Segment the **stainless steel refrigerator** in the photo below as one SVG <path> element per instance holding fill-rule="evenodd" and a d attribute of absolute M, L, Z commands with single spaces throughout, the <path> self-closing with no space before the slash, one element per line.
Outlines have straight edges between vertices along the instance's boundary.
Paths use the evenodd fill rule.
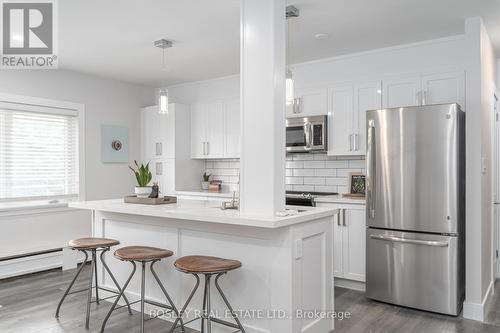
<path fill-rule="evenodd" d="M 465 114 L 457 104 L 446 104 L 367 111 L 367 166 L 366 189 L 367 194 L 366 237 L 366 295 L 371 299 L 429 311 L 453 315 L 458 315 L 461 310 L 465 293 L 465 120 Z"/>

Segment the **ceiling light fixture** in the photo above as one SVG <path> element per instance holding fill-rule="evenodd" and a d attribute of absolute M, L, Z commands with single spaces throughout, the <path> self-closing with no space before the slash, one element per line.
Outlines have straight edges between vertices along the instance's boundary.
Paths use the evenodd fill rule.
<path fill-rule="evenodd" d="M 159 97 L 159 113 L 162 114 L 168 114 L 168 103 L 169 105 L 168 90 L 164 88 L 160 90 Z M 162 39 L 154 41 L 154 46 L 159 48 L 162 49 L 162 68 L 164 71 L 166 67 L 165 54 L 165 49 L 170 48 L 173 46 L 173 42 L 169 40 L 165 39 Z"/>

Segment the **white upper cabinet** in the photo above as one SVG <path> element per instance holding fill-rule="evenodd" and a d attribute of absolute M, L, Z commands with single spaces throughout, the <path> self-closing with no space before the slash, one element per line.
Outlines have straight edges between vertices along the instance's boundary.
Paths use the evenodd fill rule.
<path fill-rule="evenodd" d="M 388 108 L 450 103 L 457 103 L 464 107 L 465 105 L 465 79 L 464 72 L 459 71 L 457 72 L 450 72 L 431 74 L 426 74 L 401 78 L 390 78 L 383 81 L 383 108 Z"/>
<path fill-rule="evenodd" d="M 175 104 L 169 104 L 169 114 L 159 114 L 157 105 L 143 108 L 141 114 L 142 138 L 142 159 L 146 161 L 154 159 L 171 158 L 175 157 Z"/>
<path fill-rule="evenodd" d="M 224 123 L 225 133 L 224 156 L 227 157 L 236 158 L 240 156 L 240 144 L 241 140 L 240 129 L 240 99 L 237 99 L 226 102 L 224 106 L 224 117 L 225 125 Z"/>
<path fill-rule="evenodd" d="M 420 101 L 421 80 L 419 76 L 414 76 L 410 77 L 383 80 L 383 108 L 389 108 L 411 106 L 419 105 Z"/>
<path fill-rule="evenodd" d="M 191 105 L 191 157 L 195 159 L 226 158 L 234 158 L 239 157 L 240 137 L 240 107 L 239 100 L 229 100 L 224 102 L 204 103 L 199 103 Z"/>
<path fill-rule="evenodd" d="M 208 158 L 219 158 L 224 157 L 224 108 L 222 104 L 218 103 L 212 103 L 207 105 L 206 116 L 206 127 L 207 135 L 206 148 L 205 153 Z"/>
<path fill-rule="evenodd" d="M 422 76 L 422 105 L 435 104 L 457 103 L 465 109 L 465 79 L 464 72 L 450 72 L 448 73 L 435 74 Z"/>
<path fill-rule="evenodd" d="M 192 104 L 191 107 L 191 154 L 192 158 L 205 158 L 206 144 L 207 139 L 206 128 L 206 112 L 207 104 Z"/>
<path fill-rule="evenodd" d="M 329 115 L 329 130 L 328 155 L 348 155 L 352 156 L 365 154 L 366 126 L 366 110 L 379 109 L 381 106 L 381 81 L 374 81 L 365 83 L 353 84 L 332 87 L 329 91 L 331 111 Z"/>
<path fill-rule="evenodd" d="M 297 97 L 295 100 L 295 107 L 286 107 L 287 117 L 299 117 L 321 115 L 326 115 L 328 111 L 328 98 L 327 94 L 328 90 L 325 88 L 319 88 L 321 89 L 316 89 L 300 91 L 297 92 Z"/>
<path fill-rule="evenodd" d="M 350 155 L 352 152 L 353 126 L 353 89 L 352 85 L 346 85 L 344 86 L 337 86 L 330 89 L 329 94 L 331 102 L 331 111 L 328 118 L 328 131 L 329 135 L 328 146 L 328 155 Z"/>
<path fill-rule="evenodd" d="M 364 155 L 366 151 L 366 111 L 371 110 L 376 110 L 382 108 L 382 92 L 381 81 L 373 81 L 375 82 L 370 82 L 354 85 L 354 122 L 353 129 L 354 133 L 353 142 L 353 149 L 354 155 Z"/>

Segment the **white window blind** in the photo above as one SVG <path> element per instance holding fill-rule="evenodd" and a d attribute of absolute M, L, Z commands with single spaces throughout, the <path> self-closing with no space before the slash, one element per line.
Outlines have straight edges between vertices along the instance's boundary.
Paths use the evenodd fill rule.
<path fill-rule="evenodd" d="M 50 113 L 51 109 L 46 107 L 29 105 L 24 106 L 19 104 L 15 107 L 6 108 L 4 103 L 0 103 L 0 201 L 23 200 L 33 200 L 59 197 L 77 197 L 79 192 L 78 131 L 78 120 L 76 112 L 62 112 L 56 108 Z"/>

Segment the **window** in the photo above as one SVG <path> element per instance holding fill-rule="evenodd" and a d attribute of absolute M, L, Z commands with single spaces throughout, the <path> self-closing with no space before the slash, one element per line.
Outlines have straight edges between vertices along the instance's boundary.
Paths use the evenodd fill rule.
<path fill-rule="evenodd" d="M 79 193 L 79 181 L 78 112 L 74 110 L 29 104 L 0 101 L 0 201 L 21 201 L 78 197 Z"/>

